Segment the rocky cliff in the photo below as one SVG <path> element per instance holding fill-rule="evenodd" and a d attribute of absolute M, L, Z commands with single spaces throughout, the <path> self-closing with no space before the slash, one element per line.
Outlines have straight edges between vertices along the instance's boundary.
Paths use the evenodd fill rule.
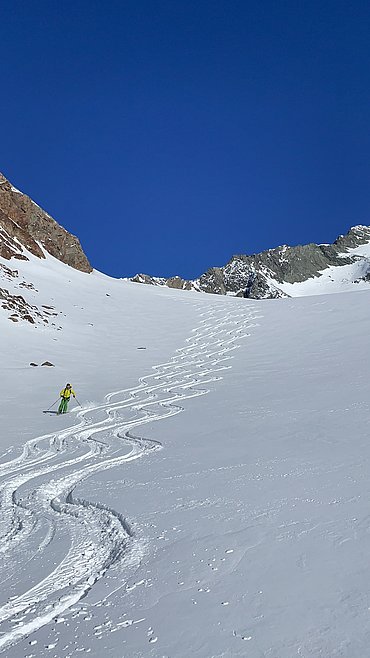
<path fill-rule="evenodd" d="M 41 259 L 45 257 L 43 249 L 57 259 L 78 270 L 85 272 L 92 272 L 92 267 L 83 251 L 78 238 L 72 235 L 57 223 L 54 219 L 27 196 L 15 188 L 4 176 L 0 173 L 0 256 L 8 260 L 13 259 L 28 259 L 25 250 Z"/>
<path fill-rule="evenodd" d="M 331 268 L 343 268 L 349 265 L 354 265 L 361 261 L 361 280 L 370 280 L 370 258 L 365 255 L 351 253 L 351 251 L 363 245 L 370 245 L 370 226 L 354 226 L 346 235 L 338 237 L 333 244 L 318 245 L 313 243 L 307 245 L 291 247 L 286 245 L 251 255 L 234 255 L 225 266 L 211 268 L 195 280 L 188 281 L 177 277 L 166 279 L 140 274 L 130 279 L 135 282 L 202 291 L 209 293 L 237 296 L 256 299 L 286 297 L 291 295 L 283 288 L 287 288 L 286 284 L 302 283 L 312 279 L 319 279 L 325 271 Z M 352 283 L 358 283 L 359 267 L 354 267 L 352 274 L 346 270 L 346 277 L 352 276 Z"/>

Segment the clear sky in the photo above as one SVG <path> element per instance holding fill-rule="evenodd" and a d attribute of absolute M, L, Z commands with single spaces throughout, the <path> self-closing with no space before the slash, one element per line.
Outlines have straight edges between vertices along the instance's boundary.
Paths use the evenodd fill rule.
<path fill-rule="evenodd" d="M 69 230 L 78 235 L 94 267 L 114 276 L 126 276 L 141 272 L 165 276 L 179 274 L 187 278 L 197 276 L 212 265 L 222 265 L 235 253 L 251 253 L 285 243 L 329 242 L 354 224 L 370 224 L 370 2 L 359 0 L 99 0 L 16 0 L 0 4 L 1 101 L 0 106 L 1 151 L 0 170 L 18 187 L 31 196 Z"/>

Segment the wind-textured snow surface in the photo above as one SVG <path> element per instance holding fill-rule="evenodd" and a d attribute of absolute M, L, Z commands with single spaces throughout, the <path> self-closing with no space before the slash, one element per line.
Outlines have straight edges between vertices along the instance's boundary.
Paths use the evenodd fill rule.
<path fill-rule="evenodd" d="M 117 658 L 212 658 L 240 656 L 251 658 L 340 657 L 353 658 L 367 656 L 370 637 L 369 411 L 370 407 L 369 365 L 370 293 L 362 292 L 260 302 L 179 291 L 112 280 L 100 274 L 82 274 L 50 258 L 17 263 L 19 274 L 6 284 L 14 295 L 23 279 L 35 285 L 21 290 L 29 305 L 54 306 L 53 324 L 10 323 L 4 310 L 0 313 L 1 349 L 4 382 L 1 399 L 0 468 L 0 652 L 8 658 L 69 657 L 87 654 Z M 82 407 L 70 405 L 71 414 L 64 416 L 46 413 L 67 381 L 71 381 Z M 47 360 L 55 364 L 54 368 L 28 366 Z"/>

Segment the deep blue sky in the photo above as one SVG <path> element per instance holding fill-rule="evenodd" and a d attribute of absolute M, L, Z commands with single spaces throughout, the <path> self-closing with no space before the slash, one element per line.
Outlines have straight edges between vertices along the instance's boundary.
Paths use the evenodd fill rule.
<path fill-rule="evenodd" d="M 0 105 L 1 147 L 0 170 L 66 227 L 79 236 L 93 266 L 117 277 L 138 273 L 195 277 L 212 265 L 222 265 L 235 253 L 251 253 L 283 243 L 329 242 L 354 223 L 370 223 L 370 5 L 369 1 L 316 0 L 72 0 L 15 0 L 0 5 L 1 101 Z"/>

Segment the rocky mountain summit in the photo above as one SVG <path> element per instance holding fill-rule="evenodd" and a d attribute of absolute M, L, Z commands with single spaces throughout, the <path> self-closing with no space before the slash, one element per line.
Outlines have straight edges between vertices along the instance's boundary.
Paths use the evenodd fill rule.
<path fill-rule="evenodd" d="M 182 289 L 203 291 L 209 293 L 228 295 L 257 299 L 289 297 L 292 293 L 290 284 L 295 284 L 322 277 L 324 272 L 330 268 L 338 269 L 343 273 L 346 266 L 356 266 L 345 270 L 346 282 L 350 276 L 352 283 L 370 280 L 370 246 L 368 256 L 364 253 L 354 253 L 358 247 L 370 245 L 370 226 L 355 226 L 350 229 L 348 233 L 337 238 L 333 244 L 311 244 L 291 247 L 286 245 L 264 251 L 258 254 L 233 256 L 225 266 L 211 268 L 195 280 L 185 280 L 175 276 L 168 279 L 139 274 L 132 278 L 131 281 L 154 285 L 163 285 Z"/>
<path fill-rule="evenodd" d="M 8 260 L 13 259 L 27 260 L 26 250 L 41 259 L 45 258 L 44 250 L 59 260 L 76 269 L 86 272 L 91 272 L 92 268 L 82 248 L 78 239 L 63 228 L 46 212 L 27 196 L 18 190 L 0 173 L 0 256 Z"/>
<path fill-rule="evenodd" d="M 250 255 L 234 255 L 226 265 L 209 269 L 197 279 L 187 280 L 177 276 L 165 278 L 139 274 L 129 280 L 138 283 L 217 294 L 257 299 L 268 299 L 365 289 L 370 287 L 370 226 L 354 226 L 344 235 L 339 236 L 332 244 L 310 244 L 290 247 L 285 245 Z M 0 306 L 9 313 L 12 321 L 26 320 L 34 324 L 51 324 L 57 328 L 55 308 L 37 304 L 37 295 L 32 298 L 36 303 L 25 302 L 24 294 L 34 287 L 27 274 L 28 261 L 32 256 L 45 260 L 49 254 L 68 266 L 85 273 L 91 272 L 92 268 L 77 238 L 64 229 L 46 212 L 27 196 L 16 188 L 0 173 L 0 261 L 0 302 Z"/>
<path fill-rule="evenodd" d="M 45 325 L 50 324 L 58 330 L 56 319 L 58 314 L 52 306 L 30 304 L 24 296 L 27 291 L 38 292 L 33 283 L 25 279 L 19 271 L 20 261 L 28 261 L 31 254 L 40 259 L 45 259 L 47 253 L 75 269 L 88 273 L 92 271 L 92 267 L 84 253 L 77 237 L 72 235 L 57 223 L 54 219 L 27 196 L 15 188 L 4 176 L 0 173 L 0 257 L 10 262 L 6 264 L 0 261 L 0 306 L 8 315 L 9 320 L 13 322 L 25 321 L 34 325 Z M 14 261 L 18 261 L 17 269 L 12 268 Z"/>

